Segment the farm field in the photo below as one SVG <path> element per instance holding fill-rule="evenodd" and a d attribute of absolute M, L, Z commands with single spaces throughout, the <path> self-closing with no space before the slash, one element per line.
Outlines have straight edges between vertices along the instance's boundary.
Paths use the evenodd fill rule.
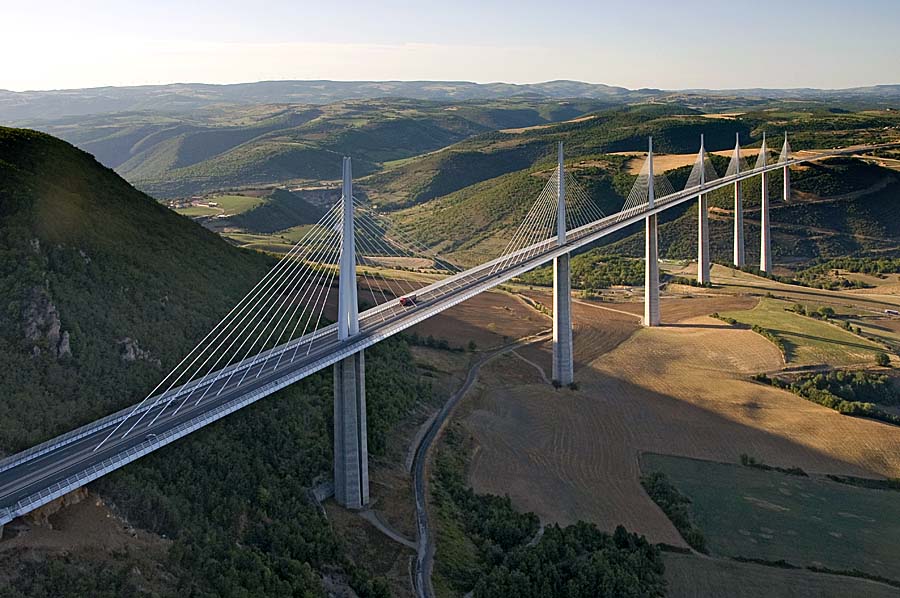
<path fill-rule="evenodd" d="M 476 491 L 510 495 L 517 508 L 536 512 L 544 522 L 570 523 L 583 518 L 610 530 L 619 523 L 655 541 L 684 546 L 680 536 L 640 487 L 638 453 L 648 451 L 734 463 L 743 452 L 775 465 L 803 467 L 807 471 L 863 476 L 897 476 L 900 472 L 900 429 L 876 422 L 846 417 L 783 391 L 750 382 L 749 373 L 782 368 L 781 355 L 772 343 L 750 330 L 733 329 L 717 320 L 696 314 L 713 311 L 714 299 L 669 299 L 663 301 L 664 327 L 633 332 L 637 319 L 614 311 L 595 309 L 590 317 L 576 314 L 576 360 L 585 364 L 575 372 L 579 390 L 555 390 L 542 381 L 535 368 L 511 354 L 484 368 L 478 390 L 461 417 L 479 445 L 468 479 Z M 600 335 L 624 326 L 633 327 L 614 346 L 588 361 L 579 357 L 578 338 L 587 334 L 583 327 L 595 327 Z M 549 350 L 522 353 L 537 364 L 549 364 Z M 641 307 L 638 303 L 605 306 L 629 310 Z M 674 323 L 672 313 L 686 314 Z"/>
<path fill-rule="evenodd" d="M 206 206 L 196 205 L 184 208 L 174 210 L 183 215 L 191 217 L 203 216 L 228 215 L 232 215 L 244 212 L 258 205 L 264 201 L 261 197 L 238 195 L 216 195 L 208 198 L 208 202 L 217 203 L 217 206 Z"/>
<path fill-rule="evenodd" d="M 793 365 L 810 365 L 825 364 L 833 366 L 843 366 L 872 363 L 875 353 L 883 351 L 883 347 L 844 330 L 835 325 L 791 312 L 787 310 L 792 304 L 785 301 L 763 298 L 756 307 L 748 311 L 721 311 L 720 316 L 733 318 L 742 324 L 759 326 L 768 330 L 784 342 L 786 363 Z"/>
<path fill-rule="evenodd" d="M 647 453 L 641 460 L 643 473 L 663 472 L 680 492 L 690 498 L 694 520 L 704 534 L 711 554 L 715 556 L 758 558 L 769 561 L 783 560 L 795 566 L 813 566 L 839 570 L 855 570 L 892 579 L 900 579 L 900 564 L 895 557 L 900 540 L 900 503 L 896 492 L 861 488 L 836 482 L 819 475 L 805 477 L 737 465 Z"/>
<path fill-rule="evenodd" d="M 805 570 L 784 569 L 723 559 L 712 559 L 700 556 L 668 553 L 663 556 L 666 568 L 667 594 L 668 598 L 704 598 L 726 596 L 730 598 L 757 598 L 761 595 L 771 598 L 844 598 L 863 595 L 869 598 L 896 598 L 898 590 L 887 585 L 862 579 L 820 574 Z"/>

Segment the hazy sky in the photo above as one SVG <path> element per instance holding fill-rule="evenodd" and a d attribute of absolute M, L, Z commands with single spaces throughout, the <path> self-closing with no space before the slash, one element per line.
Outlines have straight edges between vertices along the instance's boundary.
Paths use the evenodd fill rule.
<path fill-rule="evenodd" d="M 4 34 L 0 38 L 0 89 L 20 90 L 188 82 L 222 83 L 280 79 L 411 80 L 415 79 L 523 82 L 572 79 L 638 88 L 841 87 L 900 82 L 900 0 L 716 0 L 520 1 L 470 0 L 415 1 L 303 0 L 43 0 L 39 2 L 0 0 Z"/>

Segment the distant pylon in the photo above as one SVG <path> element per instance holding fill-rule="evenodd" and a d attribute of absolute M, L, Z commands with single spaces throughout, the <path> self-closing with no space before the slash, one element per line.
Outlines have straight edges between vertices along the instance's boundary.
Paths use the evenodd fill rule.
<path fill-rule="evenodd" d="M 743 221 L 742 192 L 741 181 L 737 180 L 734 184 L 734 220 L 733 243 L 733 260 L 734 266 L 739 268 L 744 266 L 745 260 Z M 741 162 L 739 133 L 736 133 L 736 143 L 732 159 L 734 166 L 734 170 L 733 174 L 739 175 L 741 171 Z"/>
<path fill-rule="evenodd" d="M 649 327 L 658 326 L 660 322 L 659 295 L 658 233 L 658 219 L 656 214 L 651 214 L 645 218 L 645 296 L 643 325 Z M 648 161 L 649 165 L 648 192 L 648 207 L 653 209 L 655 200 L 652 136 L 649 140 Z"/>
<path fill-rule="evenodd" d="M 784 164 L 783 171 L 783 201 L 787 203 L 790 201 L 791 189 L 791 184 L 789 164 L 791 157 L 791 148 L 788 141 L 788 135 L 786 131 L 783 147 L 779 158 L 779 162 Z"/>
<path fill-rule="evenodd" d="M 709 233 L 708 220 L 708 206 L 707 195 L 701 192 L 698 196 L 698 261 L 697 282 L 700 284 L 708 284 L 710 280 Z M 706 182 L 706 157 L 704 137 L 701 133 L 700 142 L 700 150 L 698 158 L 700 166 L 700 180 L 699 182 L 702 187 Z"/>
<path fill-rule="evenodd" d="M 359 351 L 334 364 L 334 477 L 335 499 L 340 505 L 353 509 L 360 509 L 369 502 L 369 487 L 364 352 Z M 338 340 L 345 341 L 359 333 L 354 225 L 351 168 L 351 160 L 346 156 L 343 161 L 343 214 L 339 281 Z"/>
<path fill-rule="evenodd" d="M 769 211 L 769 203 L 767 179 L 767 174 L 765 171 L 761 173 L 761 211 L 760 224 L 761 228 L 760 247 L 760 270 L 767 273 L 771 273 L 772 269 L 771 242 Z M 767 155 L 768 149 L 766 143 L 766 137 L 764 131 L 762 143 L 756 165 L 758 169 L 767 167 Z"/>
<path fill-rule="evenodd" d="M 574 360 L 572 334 L 571 300 L 570 257 L 566 252 L 553 260 L 554 285 L 552 378 L 562 385 L 571 385 L 574 380 Z M 564 245 L 566 241 L 566 222 L 565 179 L 563 143 L 559 141 L 558 152 L 557 217 L 557 229 L 558 245 Z"/>

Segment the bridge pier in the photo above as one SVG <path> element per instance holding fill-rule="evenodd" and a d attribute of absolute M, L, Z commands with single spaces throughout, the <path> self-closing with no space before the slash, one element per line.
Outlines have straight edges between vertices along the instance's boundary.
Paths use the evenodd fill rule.
<path fill-rule="evenodd" d="M 769 213 L 769 203 L 767 173 L 763 172 L 761 175 L 761 212 L 760 221 L 761 235 L 760 258 L 760 271 L 770 273 L 772 272 L 771 239 Z M 757 165 L 766 166 L 767 162 L 765 132 Z"/>
<path fill-rule="evenodd" d="M 698 259 L 697 282 L 700 284 L 708 284 L 710 281 L 710 264 L 709 241 L 708 212 L 708 200 L 706 194 L 700 194 L 698 197 Z M 700 166 L 700 184 L 705 184 L 705 161 L 706 159 L 704 137 L 701 133 Z"/>
<path fill-rule="evenodd" d="M 645 293 L 643 325 L 650 327 L 660 325 L 659 290 L 658 241 L 657 227 L 658 227 L 657 214 L 646 217 L 645 228 L 646 232 L 645 247 Z"/>
<path fill-rule="evenodd" d="M 791 189 L 791 183 L 790 170 L 787 163 L 791 158 L 791 151 L 788 139 L 787 132 L 785 132 L 785 139 L 781 154 L 780 161 L 785 163 L 783 170 L 783 200 L 786 204 L 790 201 Z"/>
<path fill-rule="evenodd" d="M 741 187 L 741 183 L 738 181 L 734 183 L 734 212 L 733 251 L 733 263 L 735 267 L 740 268 L 744 266 L 745 262 L 744 236 L 743 225 L 743 213 Z"/>
<path fill-rule="evenodd" d="M 708 284 L 710 280 L 709 236 L 708 221 L 708 203 L 706 194 L 701 194 L 698 199 L 698 263 L 697 282 L 700 284 Z"/>
<path fill-rule="evenodd" d="M 364 507 L 369 501 L 368 463 L 365 388 L 365 376 L 364 353 L 361 351 L 336 363 L 334 367 L 334 478 L 335 497 L 338 503 L 347 508 L 356 509 Z"/>
<path fill-rule="evenodd" d="M 334 484 L 336 501 L 344 507 L 358 510 L 369 503 L 369 492 L 364 354 L 360 351 L 334 364 Z M 351 169 L 351 159 L 345 157 L 343 164 L 343 185 L 342 190 L 343 204 L 341 248 L 339 272 L 338 339 L 344 342 L 359 333 L 354 226 Z"/>
<path fill-rule="evenodd" d="M 553 338 L 552 379 L 562 385 L 571 385 L 574 381 L 574 362 L 572 333 L 570 259 L 569 254 L 564 254 L 554 259 L 554 281 Z M 566 236 L 565 174 L 563 156 L 563 142 L 558 143 L 558 170 L 557 237 L 559 246 L 565 244 Z"/>
<path fill-rule="evenodd" d="M 733 243 L 733 263 L 735 267 L 740 268 L 745 265 L 745 251 L 743 223 L 742 188 L 740 180 L 734 183 L 734 220 Z M 739 133 L 736 133 L 736 143 L 732 159 L 734 164 L 735 170 L 734 174 L 740 175 L 741 169 L 741 165 Z"/>
<path fill-rule="evenodd" d="M 645 219 L 645 292 L 643 325 L 649 327 L 658 326 L 660 322 L 659 293 L 658 231 L 658 219 L 656 214 L 652 214 Z M 648 183 L 648 208 L 652 209 L 655 204 L 655 199 L 652 136 L 649 140 L 648 161 L 649 176 Z"/>

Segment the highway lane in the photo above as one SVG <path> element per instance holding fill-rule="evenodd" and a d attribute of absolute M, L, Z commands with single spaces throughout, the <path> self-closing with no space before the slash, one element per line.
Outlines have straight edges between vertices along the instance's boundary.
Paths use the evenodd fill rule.
<path fill-rule="evenodd" d="M 195 418 L 215 410 L 231 401 L 318 361 L 336 350 L 341 343 L 334 333 L 317 340 L 307 355 L 305 346 L 301 345 L 297 358 L 292 363 L 287 356 L 292 354 L 295 344 L 288 343 L 285 356 L 280 363 L 276 355 L 246 368 L 237 368 L 233 375 L 192 389 L 193 395 L 187 400 L 174 389 L 153 408 L 126 421 L 115 435 L 103 444 L 99 450 L 94 450 L 109 435 L 111 426 L 99 429 L 90 434 L 0 473 L 0 508 L 9 507 L 23 499 L 83 471 L 92 465 L 121 454 L 144 443 L 152 435 L 161 436 L 166 432 Z M 450 292 L 470 286 L 478 281 L 480 277 L 462 277 L 446 287 L 439 286 L 418 296 L 416 306 L 404 307 L 395 301 L 389 308 L 362 314 L 360 335 L 353 338 L 354 342 L 382 328 L 398 323 L 417 310 L 434 304 Z M 140 422 L 126 437 L 125 432 L 140 418 Z M 155 396 L 146 402 L 149 406 L 157 400 Z M 196 405 L 196 401 L 206 393 L 205 397 Z M 184 406 L 174 412 L 183 401 Z M 156 419 L 162 409 L 163 415 Z"/>

